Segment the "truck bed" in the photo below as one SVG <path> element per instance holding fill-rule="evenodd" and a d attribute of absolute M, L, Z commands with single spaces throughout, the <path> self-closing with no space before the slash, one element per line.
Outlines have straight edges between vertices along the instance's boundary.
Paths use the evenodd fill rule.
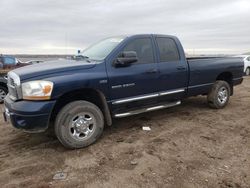
<path fill-rule="evenodd" d="M 243 72 L 244 63 L 241 58 L 227 57 L 190 57 L 192 58 L 187 58 L 188 65 L 190 70 L 189 75 L 188 96 L 194 96 L 203 93 L 203 94 L 207 94 L 213 83 L 217 80 L 220 75 L 223 77 L 222 72 L 224 75 L 229 73 L 232 78 L 233 82 L 232 84 L 236 85 L 238 80 L 242 78 Z"/>

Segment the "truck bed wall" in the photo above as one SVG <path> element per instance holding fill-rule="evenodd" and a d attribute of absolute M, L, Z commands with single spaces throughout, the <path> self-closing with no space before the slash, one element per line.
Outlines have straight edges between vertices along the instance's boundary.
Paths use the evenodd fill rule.
<path fill-rule="evenodd" d="M 232 75 L 232 79 L 237 79 L 242 77 L 244 64 L 242 60 L 238 58 L 227 57 L 225 58 L 202 58 L 188 59 L 187 61 L 189 65 L 189 77 L 188 96 L 193 96 L 201 94 L 207 94 L 213 84 L 217 79 L 220 74 L 224 73 L 228 73 Z"/>

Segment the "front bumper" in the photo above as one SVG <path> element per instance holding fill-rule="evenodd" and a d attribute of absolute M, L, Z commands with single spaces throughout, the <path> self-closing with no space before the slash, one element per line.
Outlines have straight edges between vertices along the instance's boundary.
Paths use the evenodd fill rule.
<path fill-rule="evenodd" d="M 40 132 L 45 131 L 48 127 L 51 114 L 56 101 L 24 101 L 26 100 L 18 101 L 12 101 L 8 95 L 7 95 L 4 101 L 4 107 L 5 109 L 4 116 L 6 120 L 9 119 L 11 123 L 15 128 L 22 129 L 29 132 Z"/>

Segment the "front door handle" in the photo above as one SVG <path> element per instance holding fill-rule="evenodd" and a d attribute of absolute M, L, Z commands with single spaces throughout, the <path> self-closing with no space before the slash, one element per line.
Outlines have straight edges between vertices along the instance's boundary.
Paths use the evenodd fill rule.
<path fill-rule="evenodd" d="M 148 70 L 145 72 L 149 74 L 154 73 L 158 73 L 158 70 L 156 69 L 151 69 L 149 70 Z"/>
<path fill-rule="evenodd" d="M 186 68 L 182 66 L 178 67 L 177 66 L 177 70 L 186 70 Z"/>

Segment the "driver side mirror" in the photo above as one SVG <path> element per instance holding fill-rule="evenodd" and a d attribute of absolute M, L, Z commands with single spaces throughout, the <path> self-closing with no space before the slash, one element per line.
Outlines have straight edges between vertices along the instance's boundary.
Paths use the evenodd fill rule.
<path fill-rule="evenodd" d="M 125 67 L 130 65 L 130 64 L 135 62 L 138 61 L 137 54 L 135 51 L 123 51 L 118 57 L 115 61 L 114 63 L 116 67 Z"/>

